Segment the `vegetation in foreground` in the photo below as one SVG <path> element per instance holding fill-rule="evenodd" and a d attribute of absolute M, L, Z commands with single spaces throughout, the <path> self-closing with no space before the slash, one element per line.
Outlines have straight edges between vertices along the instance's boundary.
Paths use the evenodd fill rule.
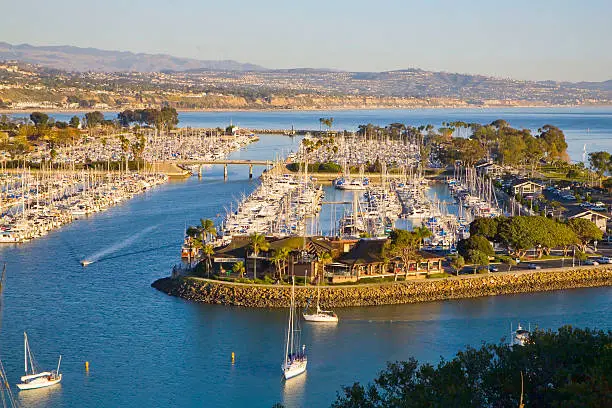
<path fill-rule="evenodd" d="M 536 331 L 531 335 L 532 342 L 522 347 L 510 347 L 505 343 L 483 345 L 480 349 L 467 348 L 448 361 L 442 359 L 436 366 L 429 364 L 420 364 L 413 357 L 407 361 L 389 363 L 374 381 L 366 385 L 358 383 L 343 388 L 332 405 L 333 408 L 419 407 L 520 407 L 522 390 L 522 403 L 527 407 L 612 407 L 612 332 L 576 329 L 566 325 L 557 331 Z"/>

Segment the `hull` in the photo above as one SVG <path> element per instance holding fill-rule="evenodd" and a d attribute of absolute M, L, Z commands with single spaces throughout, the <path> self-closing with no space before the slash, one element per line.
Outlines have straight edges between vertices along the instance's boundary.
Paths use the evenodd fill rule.
<path fill-rule="evenodd" d="M 285 379 L 289 379 L 297 376 L 304 373 L 306 370 L 307 365 L 307 361 L 304 361 L 300 362 L 294 362 L 290 364 L 283 367 L 283 374 Z"/>
<path fill-rule="evenodd" d="M 312 322 L 334 323 L 338 323 L 338 317 L 336 316 L 332 316 L 325 314 L 320 313 L 322 314 L 314 314 L 310 315 L 306 314 L 303 314 L 305 321 Z"/>
<path fill-rule="evenodd" d="M 26 383 L 17 384 L 17 387 L 21 390 L 27 390 L 34 389 L 43 388 L 59 384 L 62 378 L 61 373 L 58 378 L 53 380 L 49 380 L 46 378 L 39 378 Z"/>
<path fill-rule="evenodd" d="M 342 185 L 338 185 L 335 187 L 341 190 L 353 190 L 351 191 L 366 190 L 367 188 L 367 186 L 361 185 L 356 185 L 344 184 L 340 184 Z"/>

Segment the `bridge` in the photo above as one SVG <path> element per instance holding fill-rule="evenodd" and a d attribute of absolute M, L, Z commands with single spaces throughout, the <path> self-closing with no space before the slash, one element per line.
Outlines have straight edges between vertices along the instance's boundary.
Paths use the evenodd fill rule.
<path fill-rule="evenodd" d="M 186 160 L 166 161 L 156 163 L 161 164 L 177 166 L 182 168 L 184 166 L 199 166 L 198 171 L 198 176 L 202 177 L 202 166 L 207 165 L 224 165 L 224 178 L 227 179 L 228 175 L 228 165 L 249 165 L 249 178 L 253 178 L 253 165 L 264 165 L 268 170 L 273 166 L 274 162 L 270 160 L 255 160 L 233 159 L 203 160 L 187 159 Z"/>

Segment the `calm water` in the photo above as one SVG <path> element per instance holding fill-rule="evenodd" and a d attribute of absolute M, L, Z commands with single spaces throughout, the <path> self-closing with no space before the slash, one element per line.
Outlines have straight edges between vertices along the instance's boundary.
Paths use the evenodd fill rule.
<path fill-rule="evenodd" d="M 436 361 L 440 356 L 449 357 L 466 345 L 478 346 L 482 341 L 497 341 L 508 334 L 510 322 L 530 322 L 549 329 L 565 324 L 612 329 L 612 288 L 579 289 L 559 292 L 375 308 L 338 309 L 341 322 L 335 327 L 306 326 L 302 336 L 310 351 L 308 374 L 287 383 L 281 382 L 280 365 L 286 314 L 285 310 L 252 310 L 189 303 L 163 294 L 149 287 L 152 281 L 167 274 L 177 260 L 184 227 L 202 217 L 216 217 L 243 193 L 248 194 L 258 183 L 248 179 L 247 167 L 230 167 L 229 180 L 224 183 L 221 168 L 211 167 L 202 178 L 167 184 L 108 211 L 74 223 L 39 240 L 16 247 L 0 247 L 0 260 L 7 262 L 8 278 L 1 305 L 0 354 L 13 385 L 23 371 L 22 331 L 27 330 L 39 365 L 51 369 L 57 362 L 57 355 L 62 352 L 63 385 L 49 389 L 19 393 L 19 398 L 27 407 L 203 407 L 268 407 L 279 401 L 290 407 L 328 406 L 341 386 L 373 378 L 388 360 L 406 359 L 413 356 L 423 361 Z M 280 136 L 263 136 L 261 142 L 233 156 L 245 158 L 272 158 L 275 154 L 295 148 L 299 139 Z M 83 269 L 78 261 L 98 254 L 100 260 Z M 228 114 L 218 114 L 216 124 L 224 122 Z M 235 366 L 230 363 L 231 351 L 237 353 Z M 90 374 L 84 372 L 84 361 L 90 361 Z M 236 112 L 233 123 L 243 121 Z M 265 127 L 276 127 L 272 121 Z"/>

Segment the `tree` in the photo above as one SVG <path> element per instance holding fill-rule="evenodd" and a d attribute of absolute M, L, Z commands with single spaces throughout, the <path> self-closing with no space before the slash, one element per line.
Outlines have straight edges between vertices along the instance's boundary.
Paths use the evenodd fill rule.
<path fill-rule="evenodd" d="M 526 407 L 581 407 L 602 408 L 611 406 L 610 377 L 612 362 L 612 332 L 587 329 L 575 329 L 566 325 L 556 332 L 535 330 L 530 336 L 530 342 L 522 347 L 509 347 L 506 342 L 482 345 L 479 349 L 468 347 L 465 351 L 460 351 L 450 360 L 442 360 L 435 366 L 428 363 L 420 364 L 413 357 L 407 361 L 389 363 L 372 383 L 365 385 L 355 383 L 342 389 L 332 407 L 337 408 L 393 408 L 408 407 L 421 408 L 444 407 L 518 407 L 522 397 Z"/>
<path fill-rule="evenodd" d="M 252 252 L 254 256 L 254 268 L 253 279 L 255 280 L 257 276 L 256 271 L 257 262 L 257 258 L 261 250 L 262 251 L 267 251 L 269 248 L 269 243 L 264 235 L 257 233 L 253 233 L 250 237 L 250 245 Z"/>
<path fill-rule="evenodd" d="M 491 241 L 494 241 L 498 232 L 499 217 L 484 217 L 478 218 L 471 222 L 469 231 L 471 235 L 480 235 Z"/>
<path fill-rule="evenodd" d="M 87 127 L 91 129 L 92 128 L 94 128 L 99 125 L 104 121 L 104 116 L 102 112 L 98 111 L 93 111 L 95 112 L 90 112 L 85 114 L 85 122 Z"/>
<path fill-rule="evenodd" d="M 317 260 L 318 263 L 321 267 L 321 272 L 319 277 L 317 278 L 320 278 L 319 281 L 325 276 L 325 266 L 333 262 L 333 258 L 329 252 L 322 252 L 324 253 L 320 254 Z"/>
<path fill-rule="evenodd" d="M 467 262 L 476 263 L 472 256 L 476 252 L 484 255 L 488 260 L 488 256 L 493 256 L 495 253 L 493 248 L 490 242 L 484 236 L 476 235 L 471 235 L 469 238 L 460 240 L 457 244 L 457 250 L 460 255 L 464 257 Z"/>
<path fill-rule="evenodd" d="M 212 268 L 212 257 L 215 253 L 214 248 L 211 244 L 207 244 L 203 246 L 202 250 L 202 254 L 204 257 L 206 264 L 207 276 L 210 277 L 210 271 Z"/>
<path fill-rule="evenodd" d="M 469 249 L 467 258 L 474 266 L 474 273 L 481 267 L 486 267 L 489 263 L 489 259 L 488 255 L 483 252 L 479 250 Z"/>
<path fill-rule="evenodd" d="M 200 219 L 200 225 L 199 229 L 201 234 L 202 234 L 202 239 L 206 241 L 209 241 L 209 239 L 216 236 L 217 235 L 217 231 L 213 221 L 209 219 Z"/>
<path fill-rule="evenodd" d="M 394 229 L 390 235 L 390 240 L 385 243 L 384 252 L 385 258 L 390 257 L 398 257 L 402 260 L 404 273 L 408 273 L 410 262 L 418 261 L 420 257 L 418 250 L 420 246 L 420 238 L 416 233 L 400 229 Z"/>
<path fill-rule="evenodd" d="M 589 154 L 589 161 L 591 168 L 598 174 L 600 181 L 600 185 L 604 174 L 612 169 L 611 162 L 612 157 L 610 153 L 606 151 L 601 151 L 597 152 L 593 152 Z"/>
<path fill-rule="evenodd" d="M 80 120 L 78 116 L 72 116 L 69 122 L 69 126 L 76 129 L 77 128 L 78 128 L 80 124 Z"/>
<path fill-rule="evenodd" d="M 34 112 L 30 114 L 30 119 L 34 124 L 37 128 L 43 127 L 47 126 L 48 123 L 50 118 L 47 114 L 40 112 Z"/>
<path fill-rule="evenodd" d="M 290 249 L 287 247 L 282 247 L 276 250 L 275 250 L 273 255 L 270 260 L 272 261 L 275 266 L 279 279 L 283 280 L 283 273 L 286 268 L 287 263 L 290 253 Z"/>
<path fill-rule="evenodd" d="M 425 226 L 420 226 L 413 229 L 414 233 L 415 233 L 419 240 L 419 249 L 422 248 L 424 239 L 425 239 L 432 236 L 432 232 Z"/>
<path fill-rule="evenodd" d="M 233 272 L 239 274 L 241 278 L 244 277 L 245 269 L 245 267 L 244 262 L 240 261 L 233 264 L 232 270 Z"/>
<path fill-rule="evenodd" d="M 513 257 L 509 256 L 505 256 L 501 257 L 501 262 L 507 265 L 508 265 L 508 271 L 510 271 L 512 267 L 516 265 L 516 261 Z"/>
<path fill-rule="evenodd" d="M 584 252 L 586 249 L 588 243 L 595 240 L 599 241 L 603 238 L 603 233 L 594 223 L 589 220 L 581 218 L 574 218 L 567 221 L 570 229 L 574 232 L 578 241 L 580 250 Z"/>
<path fill-rule="evenodd" d="M 457 256 L 453 258 L 450 264 L 454 271 L 457 276 L 459 275 L 459 271 L 462 270 L 465 265 L 465 260 L 463 256 L 459 255 L 457 255 Z"/>

